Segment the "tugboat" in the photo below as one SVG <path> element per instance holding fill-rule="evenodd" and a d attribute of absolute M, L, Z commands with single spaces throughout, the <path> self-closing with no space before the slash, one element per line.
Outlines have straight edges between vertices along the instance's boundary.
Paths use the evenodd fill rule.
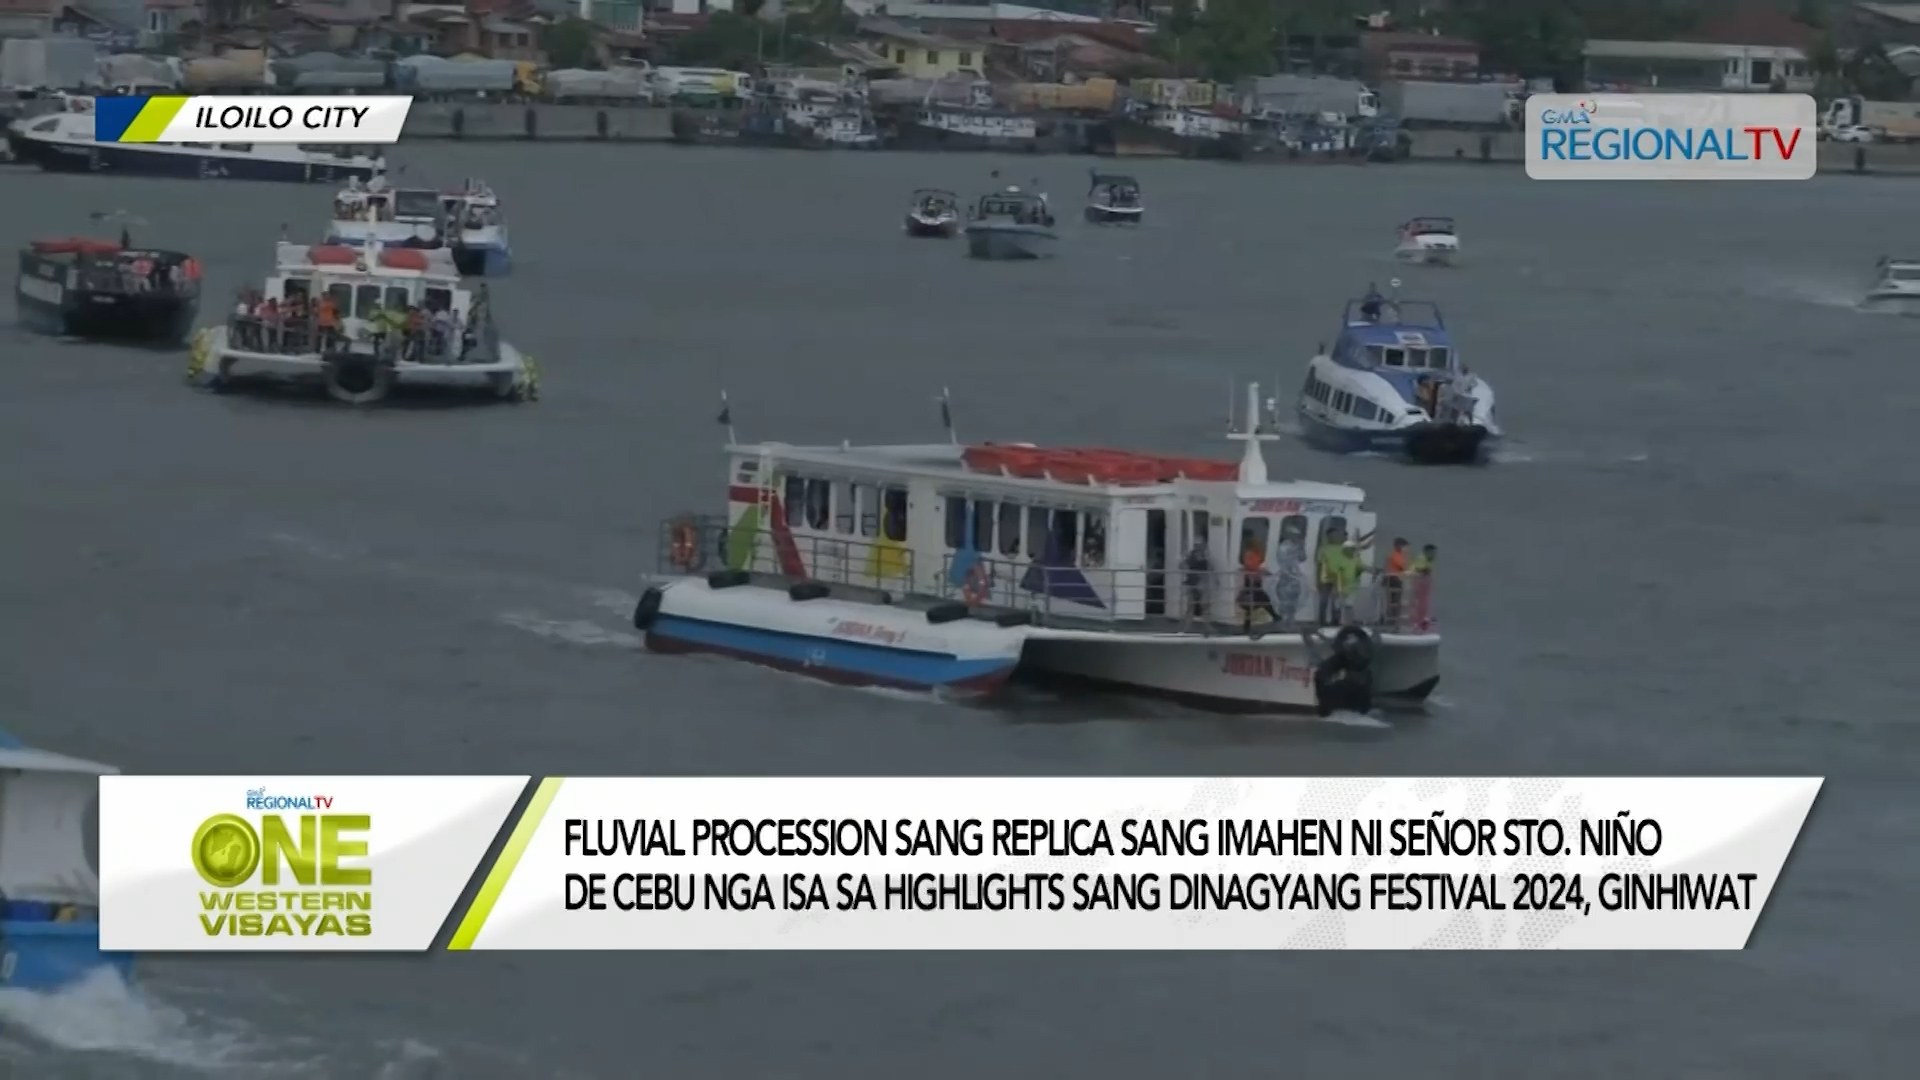
<path fill-rule="evenodd" d="M 353 179 L 335 196 L 333 216 L 325 238 L 325 244 L 359 247 L 376 242 L 390 248 L 436 248 L 445 246 L 449 229 L 448 215 L 442 204 L 440 193 L 432 189 L 392 189 L 383 177 L 376 177 L 365 184 Z"/>
<path fill-rule="evenodd" d="M 1399 260 L 1418 264 L 1441 265 L 1452 265 L 1458 256 L 1459 244 L 1454 219 L 1447 217 L 1416 217 L 1400 226 L 1395 254 Z"/>
<path fill-rule="evenodd" d="M 172 346 L 185 342 L 196 318 L 202 286 L 200 264 L 185 253 L 135 247 L 124 224 L 119 242 L 79 237 L 35 240 L 20 252 L 15 298 L 21 326 L 38 333 L 98 340 L 126 341 Z M 96 220 L 124 215 L 95 215 Z"/>
<path fill-rule="evenodd" d="M 470 276 L 504 276 L 511 270 L 511 257 L 508 231 L 497 196 L 485 182 L 470 177 L 458 192 L 447 193 L 442 197 L 453 238 L 451 246 L 454 263 L 461 273 Z"/>
<path fill-rule="evenodd" d="M 1463 365 L 1437 304 L 1388 298 L 1371 289 L 1366 297 L 1347 302 L 1341 330 L 1330 353 L 1324 348 L 1311 359 L 1296 410 L 1306 441 L 1317 448 L 1343 453 L 1363 452 L 1388 453 L 1421 464 L 1484 464 L 1502 436 L 1496 420 L 1493 388 Z"/>
<path fill-rule="evenodd" d="M 1021 191 L 1020 187 L 1009 185 L 1004 190 L 984 195 L 969 212 L 965 232 L 970 245 L 968 253 L 972 258 L 1007 260 L 1035 259 L 1051 255 L 1058 238 L 1053 228 L 1054 220 L 1045 196 Z"/>
<path fill-rule="evenodd" d="M 639 597 L 633 621 L 651 651 L 720 654 L 835 682 L 957 694 L 989 694 L 1016 678 L 1101 686 L 1228 711 L 1327 713 L 1421 703 L 1439 683 L 1439 638 L 1424 583 L 1375 574 L 1377 522 L 1361 488 L 1269 477 L 1260 444 L 1277 438 L 1254 385 L 1235 440 L 1247 444 L 1240 463 L 1112 450 L 957 442 L 945 398 L 946 442 L 880 446 L 739 443 L 729 428 L 725 515 L 680 514 L 661 525 L 659 579 Z M 1313 569 L 1338 567 L 1339 586 L 1317 594 Z M 1254 554 L 1267 571 L 1251 587 L 1243 568 Z"/>
<path fill-rule="evenodd" d="M 926 238 L 952 238 L 957 234 L 960 224 L 960 200 L 953 192 L 940 189 L 920 189 L 915 192 L 905 220 L 904 228 L 908 236 Z"/>
<path fill-rule="evenodd" d="M 538 372 L 533 360 L 499 338 L 485 287 L 465 289 L 446 249 L 387 248 L 375 241 L 362 249 L 282 243 L 277 246 L 275 271 L 246 315 L 196 334 L 187 375 L 191 383 L 222 391 L 256 379 L 318 384 L 336 401 L 365 406 L 385 399 L 396 385 L 480 390 L 507 401 L 532 401 L 539 396 Z"/>
<path fill-rule="evenodd" d="M 17 120 L 8 128 L 8 139 L 15 157 L 50 172 L 84 172 L 205 179 L 226 179 L 295 182 L 341 182 L 354 178 L 365 181 L 386 171 L 384 157 L 340 149 L 307 150 L 291 144 L 224 143 L 220 144 L 102 142 L 96 139 L 92 98 L 68 97 L 66 111 Z"/>
<path fill-rule="evenodd" d="M 99 941 L 99 878 L 88 853 L 88 818 L 96 812 L 99 777 L 119 772 L 113 767 L 25 747 L 9 733 L 0 732 L 0 832 L 8 841 L 0 846 L 0 879 L 5 881 L 4 897 L 0 897 L 0 942 L 4 942 L 4 957 L 0 959 L 0 987 L 50 994 L 84 981 L 104 970 L 114 972 L 124 983 L 133 977 L 133 956 L 101 951 Z"/>
<path fill-rule="evenodd" d="M 1877 281 L 1860 304 L 1864 310 L 1912 315 L 1920 315 L 1920 258 L 1910 259 L 1883 257 L 1876 263 Z"/>
<path fill-rule="evenodd" d="M 1098 224 L 1139 224 L 1143 219 L 1144 211 L 1138 181 L 1129 175 L 1103 174 L 1090 170 L 1090 186 L 1085 215 L 1087 222 Z"/>

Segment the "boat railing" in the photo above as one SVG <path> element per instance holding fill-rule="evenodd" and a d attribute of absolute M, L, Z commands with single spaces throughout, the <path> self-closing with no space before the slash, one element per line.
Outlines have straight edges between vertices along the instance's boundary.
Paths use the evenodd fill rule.
<path fill-rule="evenodd" d="M 913 552 L 899 545 L 852 537 L 818 537 L 798 534 L 777 542 L 765 529 L 735 529 L 719 515 L 680 515 L 660 523 L 655 569 L 662 574 L 699 574 L 728 569 L 745 570 L 749 573 L 901 593 L 909 592 L 915 578 Z M 790 574 L 794 558 L 807 571 L 803 574 Z"/>
<path fill-rule="evenodd" d="M 488 351 L 469 334 L 463 334 L 459 327 L 434 326 L 431 322 L 421 331 L 402 330 L 398 332 L 376 331 L 368 324 L 349 321 L 345 329 L 322 327 L 315 317 L 234 315 L 227 320 L 228 346 L 233 350 L 265 355 L 299 356 L 338 352 L 370 355 L 384 361 L 450 365 L 487 361 Z"/>
<path fill-rule="evenodd" d="M 1320 594 L 1309 573 L 1283 579 L 1269 574 L 1255 578 L 1240 570 L 1052 567 L 992 557 L 954 553 L 944 558 L 936 595 L 987 611 L 1027 611 L 1037 624 L 1084 626 L 1107 623 L 1112 629 L 1216 635 L 1245 633 L 1250 625 L 1275 631 L 1355 624 L 1384 631 L 1418 633 L 1434 630 L 1433 575 L 1390 575 L 1367 568 L 1352 587 Z"/>

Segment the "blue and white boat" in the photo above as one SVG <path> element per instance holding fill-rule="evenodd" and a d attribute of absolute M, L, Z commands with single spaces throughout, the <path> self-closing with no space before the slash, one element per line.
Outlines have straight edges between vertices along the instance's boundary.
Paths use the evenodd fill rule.
<path fill-rule="evenodd" d="M 386 171 L 383 157 L 282 144 L 227 143 L 121 143 L 97 141 L 91 98 L 72 98 L 66 111 L 18 120 L 8 128 L 8 139 L 16 158 L 52 172 L 104 173 L 158 177 L 303 182 L 341 182 L 351 179 L 367 180 Z"/>
<path fill-rule="evenodd" d="M 89 832 L 97 827 L 98 777 L 119 771 L 112 767 L 22 746 L 13 736 L 0 731 L 0 986 L 49 993 L 82 981 L 104 969 L 116 972 L 123 980 L 132 976 L 132 956 L 101 952 L 99 945 L 99 887 L 97 857 L 89 855 Z"/>
<path fill-rule="evenodd" d="M 497 196 L 485 182 L 469 178 L 460 191 L 444 194 L 442 198 L 452 237 L 450 245 L 456 265 L 462 274 L 470 276 L 501 276 L 510 272 L 511 258 L 508 230 Z"/>
<path fill-rule="evenodd" d="M 1425 464 L 1483 463 L 1502 436 L 1496 421 L 1494 388 L 1466 368 L 1437 304 L 1385 297 L 1371 290 L 1365 298 L 1347 301 L 1340 331 L 1330 352 L 1324 347 L 1310 361 L 1296 410 L 1305 441 L 1317 448 L 1343 453 L 1387 453 Z"/>

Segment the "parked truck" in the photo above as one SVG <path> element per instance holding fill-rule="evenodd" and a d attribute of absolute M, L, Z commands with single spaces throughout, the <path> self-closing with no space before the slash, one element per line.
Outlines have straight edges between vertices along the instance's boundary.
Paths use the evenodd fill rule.
<path fill-rule="evenodd" d="M 1396 118 L 1405 127 L 1452 127 L 1485 128 L 1514 126 L 1520 120 L 1522 99 L 1516 86 L 1502 83 L 1464 83 L 1404 81 L 1384 84 L 1381 97 L 1382 111 Z"/>
<path fill-rule="evenodd" d="M 1820 120 L 1821 133 L 1830 135 L 1837 130 L 1860 127 L 1866 128 L 1877 141 L 1904 142 L 1920 140 L 1920 102 L 1890 102 L 1866 100 L 1857 96 L 1836 98 L 1828 104 Z"/>
<path fill-rule="evenodd" d="M 1251 114 L 1294 116 L 1318 116 L 1330 113 L 1350 119 L 1372 118 L 1379 113 L 1379 97 L 1359 81 L 1327 76 L 1299 75 L 1278 75 L 1266 77 L 1243 79 L 1236 86 L 1236 95 L 1243 110 Z"/>

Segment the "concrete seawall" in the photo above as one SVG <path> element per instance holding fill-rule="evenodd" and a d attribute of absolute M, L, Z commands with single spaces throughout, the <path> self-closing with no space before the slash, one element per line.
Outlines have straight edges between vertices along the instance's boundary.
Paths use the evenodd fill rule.
<path fill-rule="evenodd" d="M 553 104 L 451 104 L 416 101 L 410 110 L 402 136 L 409 139 L 461 139 L 479 141 L 574 141 L 665 142 L 671 138 L 671 109 L 654 107 Z"/>
<path fill-rule="evenodd" d="M 1520 132 L 1479 133 L 1464 131 L 1434 130 L 1412 132 L 1411 161 L 1458 161 L 1474 163 L 1517 165 L 1524 163 L 1525 145 Z M 1819 171 L 1825 173 L 1920 177 L 1920 144 L 1853 144 L 1821 143 L 1818 148 Z"/>

